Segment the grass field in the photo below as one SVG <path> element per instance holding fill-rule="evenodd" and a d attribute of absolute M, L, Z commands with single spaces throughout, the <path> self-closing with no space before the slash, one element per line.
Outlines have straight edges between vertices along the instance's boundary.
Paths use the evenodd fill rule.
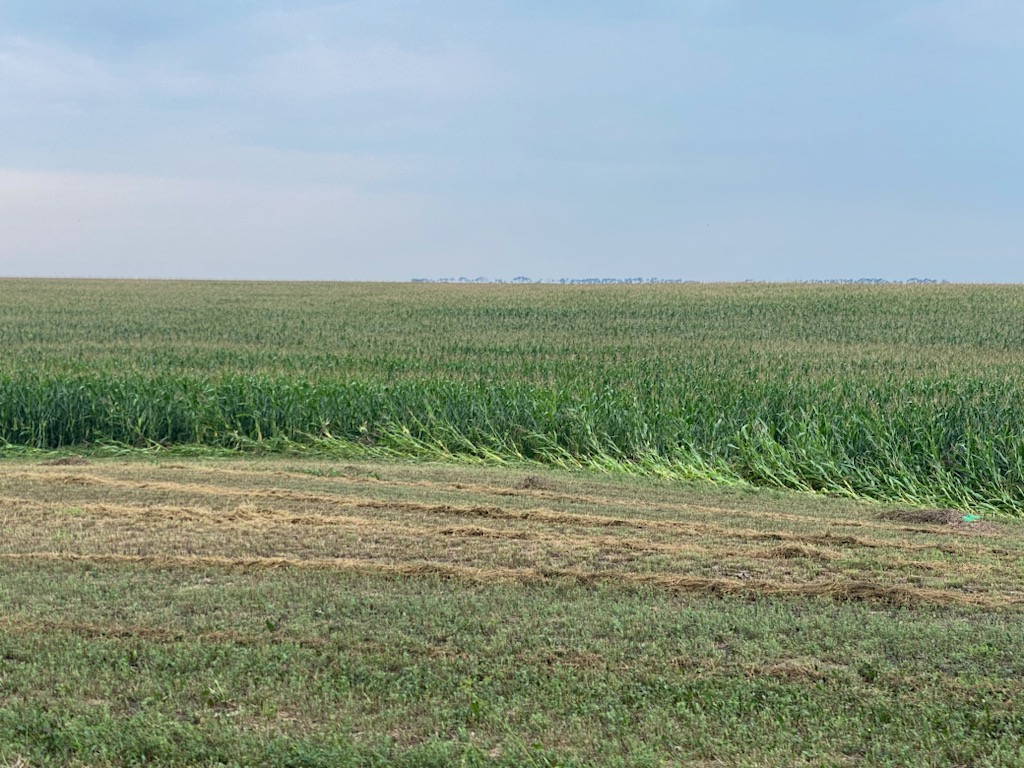
<path fill-rule="evenodd" d="M 0 767 L 177 765 L 362 766 L 1014 766 L 1024 764 L 1024 560 L 1019 542 L 1024 508 L 1023 289 L 1017 287 L 724 285 L 556 286 L 387 285 L 0 280 Z"/>
<path fill-rule="evenodd" d="M 703 478 L 1016 514 L 1024 509 L 1024 399 L 1022 368 L 1024 289 L 1014 286 L 641 285 L 637 286 L 295 284 L 0 280 L 0 439 L 8 445 L 47 448 L 102 442 L 134 446 L 194 445 L 273 450 L 300 445 L 344 455 L 411 455 L 491 461 L 531 461 L 680 478 Z"/>
<path fill-rule="evenodd" d="M 445 766 L 861 765 L 1008 766 L 1024 763 L 1024 657 L 1021 524 L 1014 520 L 963 522 L 958 513 L 801 494 L 569 471 L 389 462 L 343 462 L 291 456 L 259 459 L 101 458 L 6 461 L 0 474 L 0 766 L 106 765 Z"/>

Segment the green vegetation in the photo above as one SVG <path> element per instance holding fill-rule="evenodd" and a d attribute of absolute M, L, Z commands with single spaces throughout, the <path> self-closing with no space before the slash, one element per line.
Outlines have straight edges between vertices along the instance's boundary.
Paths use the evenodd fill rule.
<path fill-rule="evenodd" d="M 171 283 L 0 280 L 0 440 L 10 445 L 51 448 L 92 443 L 278 448 L 313 444 L 321 450 L 544 462 L 688 478 L 707 478 L 970 509 L 1024 512 L 1024 397 L 1020 351 L 1024 346 L 1024 288 L 986 286 L 821 286 L 763 285 L 523 286 Z"/>
<path fill-rule="evenodd" d="M 963 523 L 955 514 L 857 501 L 592 473 L 406 463 L 345 463 L 288 456 L 262 458 L 9 461 L 0 475 L 0 605 L 0 766 L 406 766 L 622 766 L 700 765 L 915 766 L 1015 766 L 1024 763 L 1024 648 L 1019 521 Z"/>
<path fill-rule="evenodd" d="M 664 596 L 655 592 L 485 585 L 454 590 L 443 581 L 273 572 L 242 577 L 229 572 L 48 564 L 44 567 L 1 569 L 4 601 L 62 599 L 74 606 L 61 622 L 2 620 L 0 637 L 5 702 L 0 711 L 0 761 L 83 765 L 477 766 L 653 766 L 669 764 L 785 765 L 1020 765 L 1024 758 L 1024 718 L 1015 704 L 1024 693 L 1020 617 L 987 617 L 952 611 L 907 611 L 813 601 L 787 603 Z M 172 622 L 146 633 L 147 613 L 172 614 Z M 111 623 L 109 602 L 117 597 L 123 608 Z"/>

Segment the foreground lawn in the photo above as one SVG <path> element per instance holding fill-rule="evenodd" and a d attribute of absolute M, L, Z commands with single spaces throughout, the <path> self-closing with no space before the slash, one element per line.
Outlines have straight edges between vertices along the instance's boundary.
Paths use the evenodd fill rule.
<path fill-rule="evenodd" d="M 1020 523 L 998 519 L 964 523 L 959 513 L 576 473 L 389 463 L 330 463 L 292 457 L 269 460 L 105 460 L 82 463 L 3 462 L 0 475 L 0 765 L 508 765 L 1018 765 L 1024 763 L 1024 635 Z"/>

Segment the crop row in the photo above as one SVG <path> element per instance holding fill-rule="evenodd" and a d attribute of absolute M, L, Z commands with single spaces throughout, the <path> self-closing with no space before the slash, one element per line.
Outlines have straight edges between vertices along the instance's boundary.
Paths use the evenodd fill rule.
<path fill-rule="evenodd" d="M 523 382 L 496 384 L 445 380 L 349 381 L 237 375 L 157 377 L 76 374 L 75 376 L 0 376 L 0 441 L 46 448 L 108 442 L 143 446 L 193 444 L 233 447 L 260 445 L 353 445 L 393 452 L 502 459 L 516 458 L 683 477 L 713 477 L 834 493 L 1020 512 L 1024 507 L 1024 437 L 1016 426 L 1024 421 L 1024 398 L 1014 385 L 958 379 L 867 390 L 847 381 L 829 385 L 765 379 L 758 383 L 714 380 L 675 382 L 675 388 L 648 386 L 630 389 L 545 387 Z"/>
<path fill-rule="evenodd" d="M 927 503 L 1024 511 L 1024 357 L 1024 289 L 1011 286 L 463 286 L 344 284 L 194 283 L 0 280 L 0 441 L 47 448 L 102 442 L 141 445 L 273 446 L 303 444 L 498 460 L 518 458 L 684 477 L 708 477 Z"/>

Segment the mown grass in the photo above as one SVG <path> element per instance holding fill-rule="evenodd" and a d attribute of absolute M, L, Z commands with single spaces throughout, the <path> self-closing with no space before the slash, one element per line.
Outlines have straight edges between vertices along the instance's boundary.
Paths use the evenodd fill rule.
<path fill-rule="evenodd" d="M 337 452 L 541 462 L 685 478 L 705 478 L 1018 514 L 1024 507 L 1024 392 L 1020 386 L 1024 289 L 1014 286 L 796 286 L 792 285 L 504 286 L 192 283 L 0 280 L 0 328 L 5 356 L 0 365 L 0 440 L 10 445 L 48 448 L 100 443 L 142 446 L 197 445 L 274 450 L 294 444 Z"/>
<path fill-rule="evenodd" d="M 258 460 L 91 460 L 65 463 L 7 462 L 0 477 L 0 605 L 0 765 L 542 766 L 767 765 L 1019 765 L 1024 759 L 1024 638 L 1019 631 L 1024 603 L 1018 521 L 962 523 L 957 515 L 858 501 L 580 473 L 408 463 L 342 463 L 294 457 Z"/>
<path fill-rule="evenodd" d="M 19 620 L 19 610 L 0 621 L 4 703 L 0 710 L 1 756 L 34 764 L 133 765 L 657 765 L 668 764 L 791 765 L 1018 765 L 1024 758 L 1020 616 L 989 615 L 945 609 L 906 610 L 805 599 L 781 603 L 666 595 L 653 590 L 592 589 L 558 586 L 453 585 L 438 579 L 403 580 L 341 574 L 259 573 L 49 564 L 44 568 L 4 568 L 4 600 L 37 601 L 53 595 L 69 603 L 60 620 Z"/>

